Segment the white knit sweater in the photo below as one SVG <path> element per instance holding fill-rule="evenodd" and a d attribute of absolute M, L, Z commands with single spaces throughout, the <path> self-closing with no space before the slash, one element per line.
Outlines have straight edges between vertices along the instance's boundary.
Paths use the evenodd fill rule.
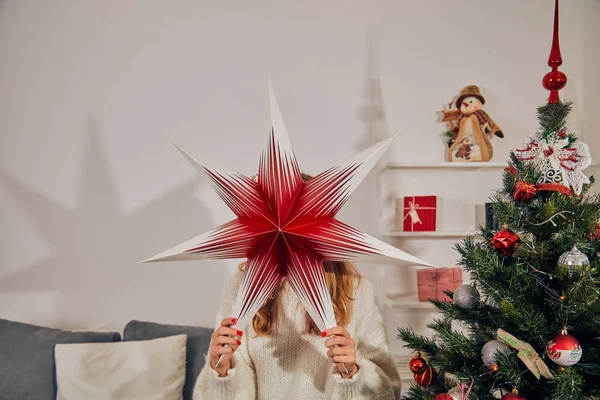
<path fill-rule="evenodd" d="M 209 357 L 197 381 L 194 393 L 194 400 L 284 400 L 355 399 L 384 400 L 400 398 L 401 384 L 400 377 L 389 352 L 381 314 L 375 300 L 371 284 L 364 278 L 355 290 L 353 317 L 346 328 L 356 343 L 356 360 L 359 370 L 351 379 L 343 379 L 326 354 L 325 339 L 319 335 L 306 332 L 306 312 L 287 282 L 283 282 L 279 295 L 280 302 L 274 332 L 267 336 L 257 336 L 252 326 L 247 327 L 242 338 L 242 343 L 234 354 L 231 368 L 226 377 L 220 377 L 210 366 Z M 240 271 L 230 281 L 223 293 L 222 304 L 217 317 L 218 325 L 223 318 L 229 317 L 242 275 Z"/>

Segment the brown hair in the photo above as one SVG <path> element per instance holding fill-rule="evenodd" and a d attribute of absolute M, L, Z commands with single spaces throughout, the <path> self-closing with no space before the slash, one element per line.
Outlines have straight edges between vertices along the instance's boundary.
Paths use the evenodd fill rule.
<path fill-rule="evenodd" d="M 348 325 L 353 311 L 353 297 L 355 286 L 361 282 L 361 275 L 353 263 L 324 261 L 323 263 L 325 275 L 332 301 L 335 317 L 338 325 L 344 327 Z M 276 318 L 278 310 L 278 302 L 277 295 L 281 288 L 281 284 L 278 286 L 253 318 L 252 325 L 258 336 L 266 335 L 272 333 L 274 328 L 274 322 Z M 318 334 L 322 333 L 306 312 L 307 320 L 307 332 Z M 240 264 L 239 269 L 243 271 L 245 264 Z"/>

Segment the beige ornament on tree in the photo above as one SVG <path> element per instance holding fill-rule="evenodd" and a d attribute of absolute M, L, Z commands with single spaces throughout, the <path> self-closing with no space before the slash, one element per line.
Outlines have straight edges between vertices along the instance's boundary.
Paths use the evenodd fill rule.
<path fill-rule="evenodd" d="M 463 88 L 455 101 L 449 109 L 443 110 L 441 122 L 447 122 L 449 130 L 445 133 L 449 137 L 448 144 L 447 160 L 453 162 L 489 161 L 493 155 L 493 149 L 491 141 L 495 135 L 503 139 L 504 135 L 500 128 L 482 108 L 485 103 L 485 99 L 476 85 L 470 85 Z"/>

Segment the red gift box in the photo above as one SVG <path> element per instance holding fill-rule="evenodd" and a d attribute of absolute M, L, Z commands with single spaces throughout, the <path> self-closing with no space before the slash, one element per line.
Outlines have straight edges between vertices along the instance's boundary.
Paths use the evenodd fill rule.
<path fill-rule="evenodd" d="M 404 231 L 436 231 L 436 226 L 438 206 L 437 196 L 413 196 L 404 198 L 404 208 L 403 225 Z"/>
<path fill-rule="evenodd" d="M 430 299 L 440 301 L 453 301 L 443 292 L 447 291 L 454 292 L 455 289 L 463 283 L 462 276 L 462 268 L 452 267 L 454 268 L 445 268 L 433 269 L 429 268 L 417 270 L 418 297 L 419 301 L 427 301 Z"/>

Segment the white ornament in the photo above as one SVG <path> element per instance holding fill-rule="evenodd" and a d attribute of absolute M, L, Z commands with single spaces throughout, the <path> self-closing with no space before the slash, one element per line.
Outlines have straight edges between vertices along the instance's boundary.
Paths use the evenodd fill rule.
<path fill-rule="evenodd" d="M 546 350 L 548 356 L 553 362 L 561 366 L 570 366 L 576 364 L 581 359 L 583 351 L 579 342 L 576 338 L 568 334 L 566 330 L 563 329 L 563 331 L 548 342 Z"/>
<path fill-rule="evenodd" d="M 568 137 L 562 131 L 549 134 L 545 140 L 540 132 L 526 139 L 524 146 L 526 148 L 516 150 L 518 158 L 525 161 L 531 161 L 537 164 L 542 173 L 538 183 L 549 184 L 560 184 L 572 188 L 576 195 L 580 194 L 584 184 L 588 184 L 590 180 L 582 171 L 592 164 L 592 161 L 588 145 L 582 142 L 576 142 L 573 147 L 567 147 L 569 143 Z"/>

